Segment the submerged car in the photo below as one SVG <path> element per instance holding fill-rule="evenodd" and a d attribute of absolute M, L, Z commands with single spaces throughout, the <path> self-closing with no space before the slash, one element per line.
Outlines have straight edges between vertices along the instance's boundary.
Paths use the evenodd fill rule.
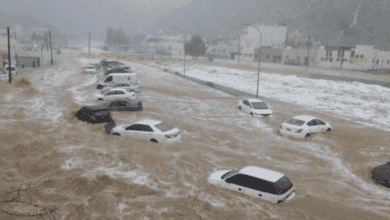
<path fill-rule="evenodd" d="M 92 65 L 88 65 L 85 70 L 85 73 L 88 74 L 96 74 L 96 67 Z"/>
<path fill-rule="evenodd" d="M 90 106 L 91 107 L 95 109 L 100 109 L 108 111 L 143 111 L 143 105 L 141 100 L 135 100 L 127 98 L 117 98 L 117 99 L 109 101 L 108 102 Z"/>
<path fill-rule="evenodd" d="M 181 134 L 180 130 L 169 125 L 161 121 L 153 120 L 142 120 L 134 123 L 119 125 L 107 124 L 105 127 L 108 134 L 120 136 L 129 136 L 136 139 L 150 141 L 156 143 L 161 143 L 172 142 L 180 140 Z"/>
<path fill-rule="evenodd" d="M 238 170 L 222 170 L 214 172 L 208 177 L 208 182 L 214 185 L 224 188 L 243 193 L 250 196 L 263 199 L 274 202 L 279 203 L 283 202 L 283 201 L 292 199 L 295 195 L 293 192 L 293 185 L 289 178 L 285 175 L 281 173 L 274 171 L 258 167 L 252 166 L 248 166 Z"/>
<path fill-rule="evenodd" d="M 371 170 L 372 178 L 376 184 L 380 184 L 386 187 L 390 188 L 390 160 L 388 160 L 385 164 L 374 167 L 372 171 Z"/>
<path fill-rule="evenodd" d="M 99 123 L 105 123 L 110 122 L 113 120 L 110 112 L 106 110 L 102 109 L 94 108 L 90 106 L 83 106 L 80 110 L 75 113 L 75 116 L 78 120 L 83 121 L 94 124 Z"/>
<path fill-rule="evenodd" d="M 238 109 L 244 112 L 245 113 L 249 114 L 254 117 L 259 116 L 268 116 L 273 113 L 271 109 L 267 106 L 265 102 L 259 99 L 243 99 L 245 100 L 240 100 L 238 103 Z"/>
<path fill-rule="evenodd" d="M 101 93 L 103 93 L 111 90 L 115 88 L 121 88 L 127 90 L 125 91 L 139 93 L 141 92 L 141 89 L 139 85 L 138 84 L 124 83 L 118 83 L 113 85 L 112 84 L 112 88 L 111 86 L 104 87 L 101 89 Z"/>
<path fill-rule="evenodd" d="M 127 90 L 120 88 L 114 88 L 110 90 L 105 92 L 99 93 L 94 96 L 95 99 L 100 100 L 111 100 L 119 98 L 123 98 L 136 99 L 135 93 L 133 92 L 128 92 Z"/>
<path fill-rule="evenodd" d="M 315 117 L 307 115 L 301 115 L 299 116 L 295 116 L 293 117 L 289 120 L 281 125 L 279 130 L 282 135 L 287 136 L 292 136 L 298 138 L 307 138 L 311 136 L 311 134 L 315 133 L 326 132 L 331 131 L 332 129 L 331 125 L 327 122 Z"/>

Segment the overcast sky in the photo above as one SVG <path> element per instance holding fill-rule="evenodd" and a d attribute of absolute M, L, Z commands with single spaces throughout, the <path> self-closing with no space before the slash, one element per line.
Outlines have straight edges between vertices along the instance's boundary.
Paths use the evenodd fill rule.
<path fill-rule="evenodd" d="M 157 34 L 158 30 L 162 29 L 165 34 L 182 34 L 177 31 L 173 31 L 173 27 L 182 29 L 190 34 L 200 34 L 207 37 L 208 36 L 228 33 L 232 33 L 237 29 L 244 29 L 240 22 L 249 22 L 261 20 L 265 22 L 272 20 L 272 16 L 282 17 L 278 11 L 287 11 L 282 7 L 288 7 L 284 2 L 302 1 L 306 0 L 194 0 L 13 0 L 9 1 L 3 1 L 0 10 L 4 10 L 6 8 L 8 12 L 26 14 L 36 18 L 44 20 L 50 24 L 56 26 L 58 30 L 69 34 L 72 33 L 76 36 L 90 31 L 96 35 L 100 35 L 104 36 L 104 30 L 109 26 L 116 28 L 123 28 L 127 34 L 143 33 L 144 34 Z"/>

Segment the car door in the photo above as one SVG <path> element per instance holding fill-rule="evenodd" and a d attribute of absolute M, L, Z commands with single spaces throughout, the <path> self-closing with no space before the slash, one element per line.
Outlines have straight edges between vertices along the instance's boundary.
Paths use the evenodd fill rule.
<path fill-rule="evenodd" d="M 111 101 L 108 107 L 110 112 L 111 111 L 120 111 L 119 106 L 119 101 L 112 101 L 112 103 Z"/>
<path fill-rule="evenodd" d="M 307 121 L 308 128 L 310 133 L 317 133 L 318 131 L 318 126 L 317 128 L 316 123 L 314 119 L 312 121 L 311 119 L 308 123 Z"/>
<path fill-rule="evenodd" d="M 322 121 L 319 119 L 315 119 L 317 132 L 325 132 L 327 128 L 326 127 L 326 123 Z"/>
<path fill-rule="evenodd" d="M 126 96 L 124 91 L 116 91 L 116 97 L 119 98 L 125 98 Z"/>
<path fill-rule="evenodd" d="M 139 130 L 140 128 L 139 133 L 140 140 L 141 139 L 150 141 L 151 139 L 155 139 L 159 141 L 158 137 L 155 137 L 153 129 L 148 125 L 140 125 Z"/>
<path fill-rule="evenodd" d="M 244 99 L 242 109 L 244 113 L 248 113 L 248 102 L 249 101 L 245 100 Z"/>
<path fill-rule="evenodd" d="M 142 125 L 138 124 L 134 124 L 129 126 L 125 129 L 124 135 L 125 133 L 125 136 L 127 136 L 131 137 L 135 139 L 141 139 L 140 136 L 139 132 L 140 130 L 140 126 Z"/>
<path fill-rule="evenodd" d="M 247 175 L 241 174 L 237 174 L 233 176 L 226 179 L 225 181 L 228 185 L 225 187 L 227 188 L 231 190 L 232 190 L 244 193 L 245 194 L 247 194 L 246 189 L 245 183 L 247 179 Z"/>
<path fill-rule="evenodd" d="M 115 99 L 116 95 L 116 91 L 110 91 L 108 92 L 104 95 L 104 99 L 108 100 L 112 100 Z"/>

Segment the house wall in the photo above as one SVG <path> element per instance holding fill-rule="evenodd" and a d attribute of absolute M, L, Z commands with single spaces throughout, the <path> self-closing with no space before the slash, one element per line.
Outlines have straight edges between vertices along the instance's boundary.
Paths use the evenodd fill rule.
<path fill-rule="evenodd" d="M 302 64 L 300 65 L 305 65 L 305 59 L 308 55 L 308 49 L 283 49 L 282 56 L 282 61 L 280 62 L 284 63 L 287 59 L 291 59 L 299 61 Z M 317 64 L 317 58 L 319 51 L 319 49 L 310 49 L 309 53 L 310 61 L 310 66 L 316 66 Z"/>
<path fill-rule="evenodd" d="M 357 45 L 355 49 L 351 49 L 350 51 L 344 51 L 344 61 L 341 61 L 341 59 L 338 59 L 338 50 L 332 50 L 332 56 L 326 59 L 326 50 L 321 50 L 317 59 L 319 67 L 332 68 L 338 68 L 354 70 L 382 69 L 390 68 L 390 51 L 382 51 L 375 49 L 370 45 Z M 332 62 L 330 62 L 330 58 L 332 58 Z"/>
<path fill-rule="evenodd" d="M 260 29 L 261 35 L 261 46 L 269 46 L 279 48 L 283 48 L 285 44 L 286 39 L 287 27 L 283 26 L 265 26 L 259 25 L 261 26 L 255 26 Z M 260 35 L 258 31 L 254 28 L 250 26 L 248 26 L 246 33 L 240 36 L 241 37 L 240 48 L 242 54 L 241 58 L 249 60 L 253 60 L 255 48 L 260 48 Z"/>
<path fill-rule="evenodd" d="M 267 48 L 262 48 L 261 51 L 261 62 L 269 62 L 278 63 L 282 63 L 283 49 Z M 255 51 L 255 55 L 253 59 L 253 61 L 258 61 L 259 48 L 256 48 Z"/>

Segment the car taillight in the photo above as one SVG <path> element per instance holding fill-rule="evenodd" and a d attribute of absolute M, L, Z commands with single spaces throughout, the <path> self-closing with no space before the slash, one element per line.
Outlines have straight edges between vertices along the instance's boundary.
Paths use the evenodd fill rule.
<path fill-rule="evenodd" d="M 303 129 L 299 129 L 295 132 L 297 133 L 300 133 Z"/>

